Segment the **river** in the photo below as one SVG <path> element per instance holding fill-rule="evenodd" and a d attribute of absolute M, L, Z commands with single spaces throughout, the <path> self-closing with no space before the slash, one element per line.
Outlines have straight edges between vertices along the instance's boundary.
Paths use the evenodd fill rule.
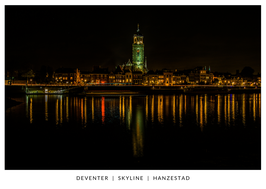
<path fill-rule="evenodd" d="M 260 169 L 261 165 L 261 93 L 244 94 L 200 94 L 186 95 L 182 94 L 176 95 L 116 95 L 112 96 L 104 95 L 82 97 L 63 95 L 22 95 L 11 98 L 23 103 L 5 110 L 5 169 Z"/>

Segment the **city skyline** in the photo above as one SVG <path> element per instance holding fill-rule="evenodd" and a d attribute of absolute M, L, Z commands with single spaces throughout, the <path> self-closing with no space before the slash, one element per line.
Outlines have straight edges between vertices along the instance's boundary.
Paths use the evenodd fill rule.
<path fill-rule="evenodd" d="M 256 6 L 6 6 L 5 40 L 6 48 L 6 69 L 13 67 L 18 68 L 26 66 L 38 68 L 42 65 L 51 66 L 55 69 L 59 67 L 77 67 L 82 70 L 90 70 L 94 66 L 107 67 L 111 69 L 132 59 L 132 38 L 139 22 L 140 32 L 144 35 L 145 53 L 150 71 L 164 68 L 181 70 L 193 68 L 199 66 L 211 66 L 212 71 L 230 72 L 234 74 L 236 70 L 241 70 L 246 66 L 250 66 L 255 70 L 254 74 L 261 73 L 261 17 L 261 6 Z M 246 14 L 247 10 L 251 14 Z"/>

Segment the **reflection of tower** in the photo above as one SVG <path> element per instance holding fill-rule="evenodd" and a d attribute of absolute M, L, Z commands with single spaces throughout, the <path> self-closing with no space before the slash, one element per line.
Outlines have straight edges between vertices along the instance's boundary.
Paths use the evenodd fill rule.
<path fill-rule="evenodd" d="M 132 132 L 133 138 L 132 136 L 133 144 L 133 153 L 134 157 L 138 158 L 143 157 L 144 136 L 144 122 L 145 124 L 144 117 L 144 110 L 141 106 L 137 106 L 136 109 L 136 110 L 133 115 Z"/>
<path fill-rule="evenodd" d="M 132 53 L 132 59 L 133 67 L 133 71 L 139 71 L 143 72 L 144 70 L 144 49 L 143 36 L 139 31 L 139 25 L 138 23 L 137 33 L 133 35 Z"/>

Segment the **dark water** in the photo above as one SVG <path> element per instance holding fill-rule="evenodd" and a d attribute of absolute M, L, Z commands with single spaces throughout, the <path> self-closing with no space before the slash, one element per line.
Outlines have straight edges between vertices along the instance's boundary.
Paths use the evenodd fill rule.
<path fill-rule="evenodd" d="M 261 163 L 261 93 L 252 94 L 234 94 L 166 95 L 128 96 L 96 96 L 78 97 L 59 95 L 30 95 L 11 98 L 23 103 L 6 110 L 5 123 L 5 144 L 6 156 L 5 161 L 6 169 L 260 169 Z"/>

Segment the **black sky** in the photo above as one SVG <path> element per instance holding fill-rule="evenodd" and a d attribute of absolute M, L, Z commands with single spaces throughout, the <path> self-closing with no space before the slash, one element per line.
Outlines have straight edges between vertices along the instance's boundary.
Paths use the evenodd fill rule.
<path fill-rule="evenodd" d="M 193 68 L 197 66 L 211 66 L 212 71 L 230 72 L 234 73 L 237 69 L 241 70 L 246 66 L 251 66 L 256 73 L 261 72 L 261 6 L 125 6 L 19 6 L 5 6 L 5 37 L 6 69 L 13 68 L 19 68 L 27 66 L 38 68 L 42 65 L 53 66 L 55 70 L 59 66 L 77 68 L 84 70 L 90 70 L 95 65 L 112 68 L 117 65 L 125 62 L 131 58 L 133 35 L 136 31 L 138 22 L 140 25 L 140 31 L 144 36 L 145 54 L 148 58 L 148 69 L 176 68 L 180 70 Z"/>

